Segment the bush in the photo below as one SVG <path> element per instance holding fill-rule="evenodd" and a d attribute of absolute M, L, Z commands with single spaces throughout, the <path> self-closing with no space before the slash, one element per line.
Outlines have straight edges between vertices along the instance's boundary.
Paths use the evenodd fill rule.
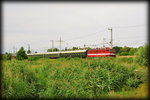
<path fill-rule="evenodd" d="M 129 55 L 129 52 L 122 52 L 118 55 L 123 56 Z"/>
<path fill-rule="evenodd" d="M 5 57 L 6 60 L 11 60 L 12 58 L 12 54 L 11 53 L 7 53 Z"/>
<path fill-rule="evenodd" d="M 28 57 L 28 60 L 31 61 L 35 61 L 43 57 Z"/>
<path fill-rule="evenodd" d="M 149 47 L 145 45 L 146 46 L 143 46 L 139 47 L 137 52 L 135 54 L 136 58 L 134 59 L 135 63 L 139 63 L 137 64 L 144 66 L 148 66 L 149 65 L 148 62 L 148 55 Z"/>
<path fill-rule="evenodd" d="M 6 55 L 2 55 L 1 58 L 2 60 L 6 60 Z"/>
<path fill-rule="evenodd" d="M 18 52 L 17 51 L 16 59 L 19 60 L 23 60 L 28 58 L 26 53 L 25 52 L 24 48 L 22 46 Z"/>
<path fill-rule="evenodd" d="M 116 61 L 116 58 L 90 58 L 84 59 L 78 58 L 64 59 L 66 58 L 54 59 L 44 59 L 44 58 L 37 61 L 27 61 L 29 60 L 23 61 L 13 60 L 10 62 L 5 62 L 3 66 L 2 81 L 2 89 L 3 91 L 2 96 L 6 98 L 16 98 L 34 97 L 39 99 L 56 98 L 60 97 L 65 98 L 96 98 L 109 93 L 109 92 L 114 91 L 114 92 L 122 90 L 124 88 L 126 89 L 131 88 L 135 88 L 139 86 L 142 82 L 144 82 L 143 78 L 145 73 L 140 74 L 139 72 L 135 73 L 133 69 L 129 69 L 122 65 Z M 34 57 L 36 58 L 30 58 L 28 59 L 34 60 L 39 58 Z"/>

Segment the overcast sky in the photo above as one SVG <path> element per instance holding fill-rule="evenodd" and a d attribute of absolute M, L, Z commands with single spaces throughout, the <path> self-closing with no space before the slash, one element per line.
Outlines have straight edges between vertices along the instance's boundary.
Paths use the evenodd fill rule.
<path fill-rule="evenodd" d="M 30 44 L 30 49 L 35 51 L 42 52 L 46 51 L 47 48 L 51 48 L 53 44 L 49 41 L 52 40 L 57 41 L 61 38 L 64 42 L 62 42 L 62 50 L 65 46 L 69 48 L 74 46 L 81 47 L 85 44 L 92 47 L 103 47 L 103 38 L 105 38 L 105 46 L 110 46 L 106 43 L 110 42 L 110 30 L 107 29 L 112 27 L 113 31 L 113 46 L 124 46 L 137 47 L 147 43 L 147 28 L 148 22 L 147 18 L 148 10 L 148 6 L 147 2 L 118 2 L 82 2 L 77 3 L 69 2 L 71 3 L 65 2 L 43 2 L 35 3 L 29 2 L 23 3 L 7 2 L 3 2 L 2 7 L 3 11 L 2 12 L 2 17 L 3 21 L 2 26 L 3 32 L 2 30 L 3 38 L 3 52 L 13 52 L 13 48 L 19 49 L 22 45 L 27 51 L 28 47 L 28 44 Z M 54 47 L 59 48 L 59 42 L 54 42 Z"/>

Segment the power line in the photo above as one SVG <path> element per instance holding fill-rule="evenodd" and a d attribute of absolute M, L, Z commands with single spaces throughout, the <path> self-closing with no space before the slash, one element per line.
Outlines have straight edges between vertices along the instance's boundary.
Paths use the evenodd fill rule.
<path fill-rule="evenodd" d="M 98 32 L 92 33 L 78 37 L 70 39 L 65 39 L 68 40 L 72 40 L 76 39 L 85 38 L 91 36 L 92 36 L 99 33 L 100 32 L 105 31 L 103 30 L 107 28 L 104 28 Z"/>
<path fill-rule="evenodd" d="M 115 26 L 112 28 L 132 28 L 139 27 L 143 27 L 147 25 L 133 25 L 131 26 Z"/>
<path fill-rule="evenodd" d="M 103 28 L 102 30 L 98 32 L 92 33 L 82 36 L 70 39 L 66 39 L 69 40 L 73 40 L 77 39 L 84 38 L 95 35 L 96 34 L 100 32 L 105 31 L 103 30 L 108 28 Z M 131 26 L 115 26 L 112 28 L 129 28 L 140 27 L 147 26 L 145 25 L 133 25 Z"/>

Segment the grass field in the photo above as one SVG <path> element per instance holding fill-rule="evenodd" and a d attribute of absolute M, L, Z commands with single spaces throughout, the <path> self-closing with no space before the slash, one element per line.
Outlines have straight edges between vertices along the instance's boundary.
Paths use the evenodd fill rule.
<path fill-rule="evenodd" d="M 35 60 L 27 60 L 19 61 L 14 59 L 10 61 L 6 60 L 2 61 L 2 94 L 3 98 L 147 98 L 148 96 L 148 67 L 143 66 L 139 66 L 139 65 L 133 62 L 133 58 L 84 58 L 86 59 L 78 58 L 68 58 L 50 59 L 43 58 Z"/>

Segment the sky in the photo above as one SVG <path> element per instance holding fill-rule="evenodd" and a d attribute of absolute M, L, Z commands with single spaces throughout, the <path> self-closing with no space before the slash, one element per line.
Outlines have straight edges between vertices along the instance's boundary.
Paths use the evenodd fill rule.
<path fill-rule="evenodd" d="M 104 47 L 109 47 L 109 44 L 111 36 L 111 31 L 107 29 L 112 27 L 113 41 L 113 46 L 121 46 L 138 47 L 143 45 L 147 43 L 148 41 L 147 37 L 148 33 L 148 3 L 146 2 L 19 2 L 2 2 L 2 34 L 3 48 L 2 52 L 10 52 L 12 53 L 17 51 L 22 45 L 27 51 L 30 44 L 30 51 L 45 52 L 48 48 L 52 48 L 52 44 L 51 40 L 54 40 L 54 47 L 59 49 L 59 41 L 61 36 L 62 41 L 61 45 L 61 49 L 67 48 L 78 47 L 84 47 L 84 45 L 94 48 L 101 47 L 106 46 Z"/>

